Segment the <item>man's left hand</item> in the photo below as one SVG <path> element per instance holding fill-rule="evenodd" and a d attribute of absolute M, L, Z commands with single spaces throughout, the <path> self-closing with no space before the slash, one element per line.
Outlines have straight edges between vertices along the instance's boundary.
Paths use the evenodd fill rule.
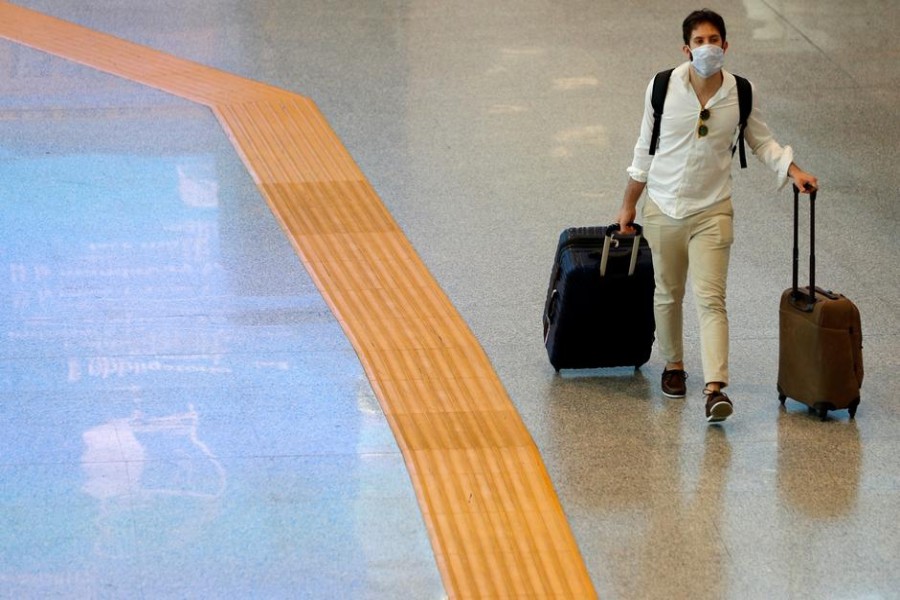
<path fill-rule="evenodd" d="M 817 178 L 811 174 L 796 168 L 791 175 L 795 185 L 797 186 L 802 193 L 809 193 L 818 189 Z"/>

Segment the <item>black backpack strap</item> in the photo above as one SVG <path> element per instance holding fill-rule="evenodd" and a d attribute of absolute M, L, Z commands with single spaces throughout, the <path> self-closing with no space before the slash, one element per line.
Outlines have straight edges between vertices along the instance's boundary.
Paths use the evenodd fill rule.
<path fill-rule="evenodd" d="M 738 96 L 739 108 L 739 131 L 737 143 L 731 154 L 739 147 L 740 165 L 742 169 L 747 167 L 744 137 L 744 132 L 752 107 L 752 87 L 749 81 L 742 77 L 735 75 Z"/>
<path fill-rule="evenodd" d="M 665 99 L 667 94 L 669 81 L 674 68 L 657 73 L 654 79 L 651 96 L 651 103 L 654 113 L 654 121 L 649 150 L 649 155 L 655 155 L 656 149 L 660 135 L 661 120 L 663 115 Z"/>

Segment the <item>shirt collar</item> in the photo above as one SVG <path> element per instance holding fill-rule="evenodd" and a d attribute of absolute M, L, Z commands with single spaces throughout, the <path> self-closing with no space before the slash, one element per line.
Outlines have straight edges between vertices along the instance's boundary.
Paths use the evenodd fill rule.
<path fill-rule="evenodd" d="M 723 82 L 721 87 L 711 99 L 708 104 L 710 106 L 728 97 L 732 89 L 736 87 L 736 81 L 733 74 L 722 68 L 723 78 Z M 693 89 L 691 87 L 689 77 L 690 61 L 687 61 L 675 68 L 673 74 L 682 84 L 684 91 L 694 95 Z"/>

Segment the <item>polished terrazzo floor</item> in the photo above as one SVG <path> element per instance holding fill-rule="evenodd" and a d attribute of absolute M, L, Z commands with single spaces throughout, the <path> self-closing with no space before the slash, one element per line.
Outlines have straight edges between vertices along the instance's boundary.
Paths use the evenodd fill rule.
<path fill-rule="evenodd" d="M 820 177 L 818 281 L 855 299 L 863 315 L 867 375 L 857 421 L 840 412 L 822 424 L 793 402 L 780 410 L 775 391 L 778 295 L 790 281 L 789 196 L 757 162 L 736 175 L 737 238 L 730 280 L 735 418 L 722 427 L 706 427 L 696 383 L 685 401 L 664 400 L 656 389 L 660 366 L 656 358 L 638 374 L 623 370 L 555 375 L 541 346 L 540 313 L 556 237 L 565 225 L 603 223 L 615 217 L 640 114 L 639 101 L 652 72 L 680 61 L 680 20 L 695 6 L 681 1 L 634 6 L 619 3 L 273 2 L 236 3 L 20 2 L 24 6 L 308 96 L 316 101 L 485 348 L 538 445 L 601 598 L 898 598 L 900 411 L 897 407 L 898 279 L 896 138 L 900 7 L 887 3 L 748 1 L 717 4 L 729 25 L 728 67 L 756 82 L 776 137 L 796 148 L 800 164 Z M 438 598 L 445 594 L 402 458 L 352 349 L 304 271 L 213 116 L 203 107 L 6 42 L 0 42 L 0 262 L 4 263 L 0 396 L 0 597 L 133 597 Z M 700 373 L 695 325 L 689 309 L 688 369 Z"/>

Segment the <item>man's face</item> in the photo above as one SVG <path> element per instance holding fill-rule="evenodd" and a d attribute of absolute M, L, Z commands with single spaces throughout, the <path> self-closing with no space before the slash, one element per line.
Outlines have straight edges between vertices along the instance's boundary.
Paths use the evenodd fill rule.
<path fill-rule="evenodd" d="M 683 47 L 685 54 L 690 58 L 690 50 L 709 44 L 720 46 L 723 50 L 727 50 L 728 45 L 726 41 L 722 39 L 721 35 L 718 29 L 710 23 L 704 22 L 698 25 L 692 32 L 689 40 L 690 44 Z"/>

